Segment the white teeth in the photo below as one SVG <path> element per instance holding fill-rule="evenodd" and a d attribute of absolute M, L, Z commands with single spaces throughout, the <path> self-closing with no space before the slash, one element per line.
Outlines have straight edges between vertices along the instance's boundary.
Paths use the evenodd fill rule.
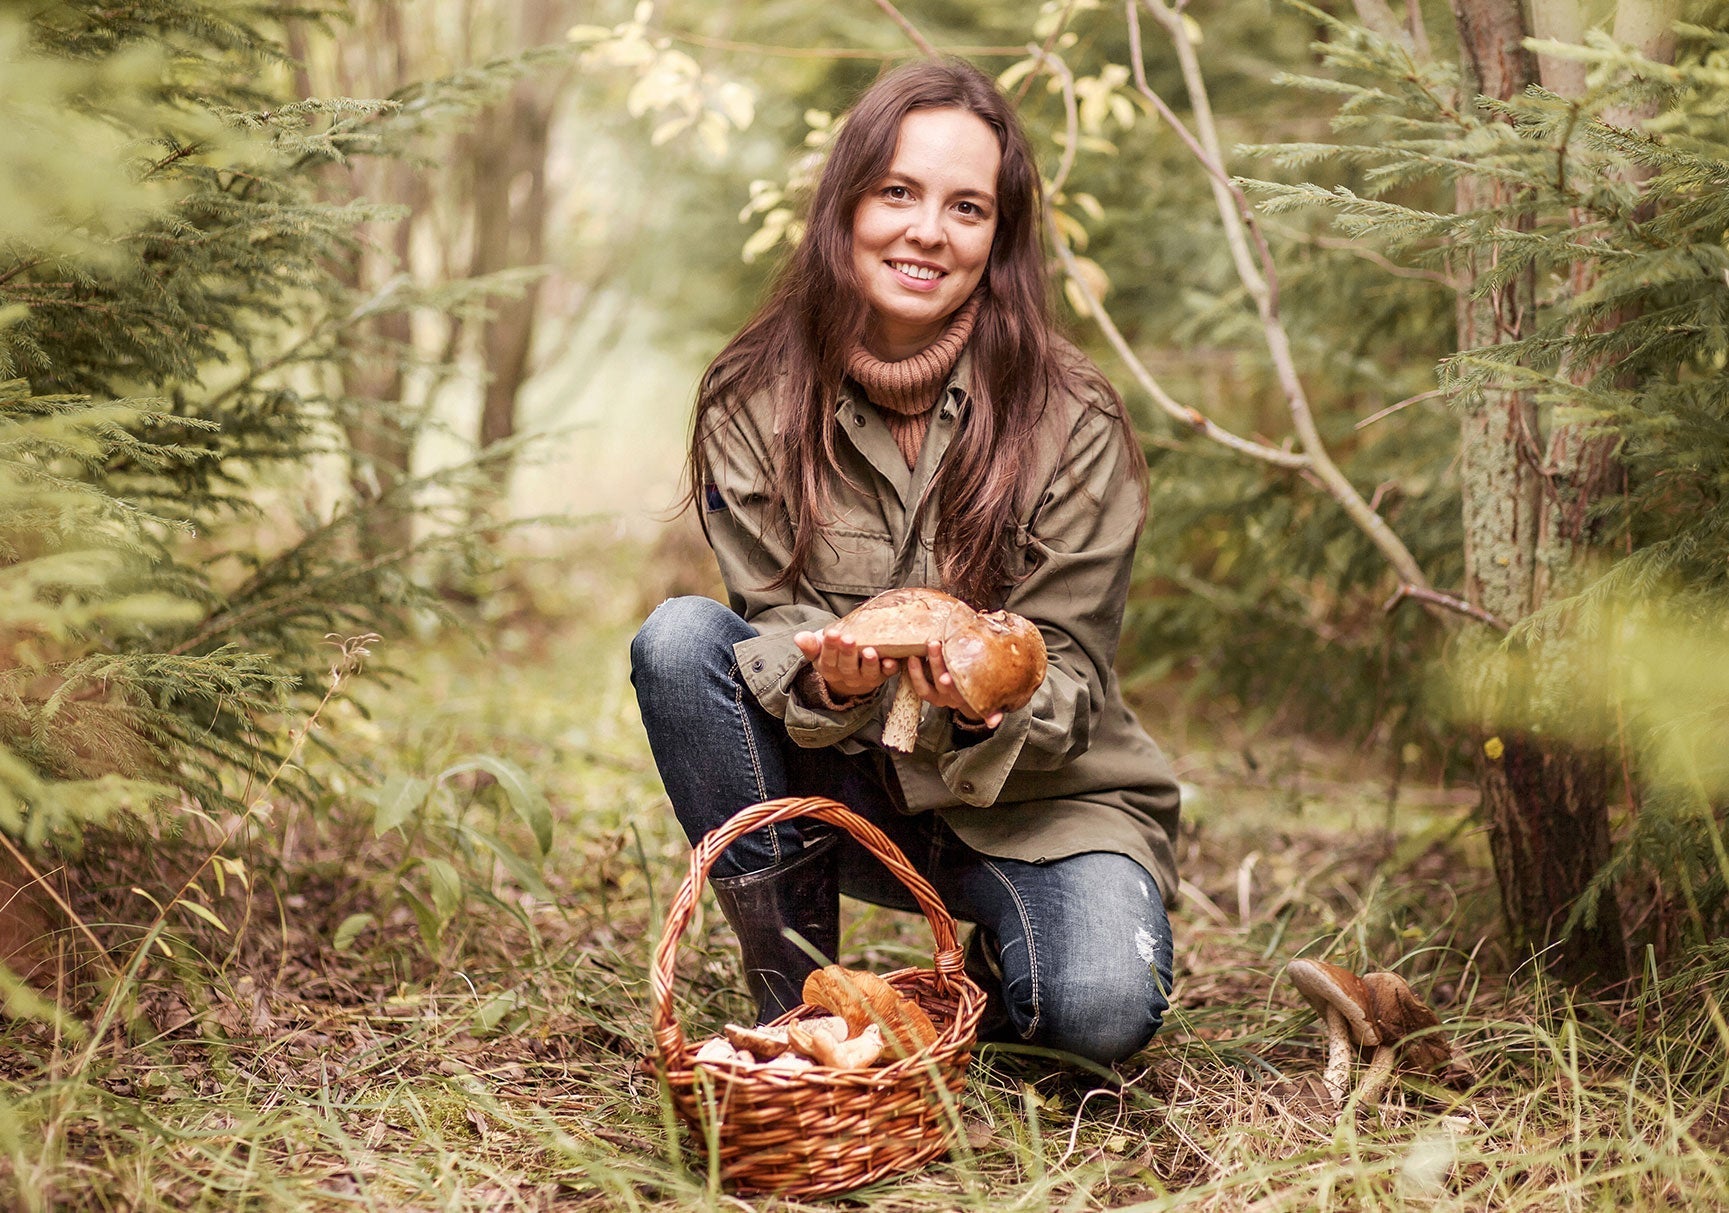
<path fill-rule="evenodd" d="M 922 280 L 931 280 L 940 276 L 940 271 L 903 262 L 889 262 L 891 267 L 911 277 Z"/>

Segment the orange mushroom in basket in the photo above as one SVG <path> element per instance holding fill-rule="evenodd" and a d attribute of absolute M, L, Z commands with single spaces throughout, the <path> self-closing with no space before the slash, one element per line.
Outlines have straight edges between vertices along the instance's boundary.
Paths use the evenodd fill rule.
<path fill-rule="evenodd" d="M 951 595 L 933 589 L 905 588 L 880 593 L 843 617 L 838 627 L 861 647 L 873 648 L 880 658 L 924 657 L 932 640 L 940 644 L 943 659 L 958 692 L 978 720 L 1025 706 L 1043 681 L 1047 662 L 1046 648 L 1038 628 L 1030 620 L 1006 611 L 980 613 Z M 883 732 L 884 745 L 905 753 L 914 749 L 922 703 L 904 675 L 900 677 Z"/>

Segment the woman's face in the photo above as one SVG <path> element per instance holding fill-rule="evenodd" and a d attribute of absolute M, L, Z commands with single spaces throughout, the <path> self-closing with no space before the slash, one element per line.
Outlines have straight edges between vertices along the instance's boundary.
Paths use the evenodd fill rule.
<path fill-rule="evenodd" d="M 866 341 L 877 356 L 895 360 L 916 353 L 940 335 L 949 316 L 970 296 L 987 267 L 997 222 L 996 179 L 1002 152 L 990 127 L 968 111 L 948 108 L 910 111 L 903 120 L 890 168 L 858 204 L 852 224 L 853 267 L 871 312 Z"/>

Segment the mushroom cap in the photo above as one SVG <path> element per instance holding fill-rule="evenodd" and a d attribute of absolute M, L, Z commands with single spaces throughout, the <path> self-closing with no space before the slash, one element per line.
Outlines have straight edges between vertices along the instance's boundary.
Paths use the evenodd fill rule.
<path fill-rule="evenodd" d="M 1352 1043 L 1362 1046 L 1381 1044 L 1381 1034 L 1374 1017 L 1374 1006 L 1370 992 L 1363 979 L 1348 970 L 1324 961 L 1298 959 L 1290 962 L 1286 973 L 1315 1011 L 1324 1018 L 1329 1007 L 1339 1011 L 1345 1020 Z"/>
<path fill-rule="evenodd" d="M 1036 625 L 1024 617 L 1005 611 L 976 614 L 969 620 L 952 617 L 943 647 L 943 658 L 962 698 L 982 717 L 999 710 L 1012 712 L 1028 703 L 1045 678 L 1047 662 L 1046 645 Z"/>
<path fill-rule="evenodd" d="M 1361 980 L 1371 999 L 1374 1024 L 1384 1044 L 1403 1043 L 1402 1054 L 1408 1064 L 1429 1072 L 1440 1070 L 1452 1060 L 1452 1050 L 1445 1041 L 1432 1034 L 1408 1041 L 1404 1037 L 1421 1030 L 1438 1026 L 1440 1021 L 1436 1013 L 1414 994 L 1407 982 L 1396 974 L 1384 971 L 1367 975 Z"/>
<path fill-rule="evenodd" d="M 898 1057 L 911 1055 L 937 1039 L 938 1032 L 924 1009 L 873 973 L 830 965 L 808 974 L 803 987 L 803 999 L 809 1005 L 821 1008 L 844 1018 L 850 1036 L 857 1036 L 873 1025 L 881 1027 L 891 1055 Z"/>
<path fill-rule="evenodd" d="M 941 591 L 925 588 L 901 588 L 884 592 L 866 601 L 839 621 L 840 630 L 861 646 L 874 647 L 882 657 L 923 656 L 930 640 L 943 641 L 947 635 L 950 617 L 958 611 L 970 616 L 975 613 L 963 601 Z"/>
<path fill-rule="evenodd" d="M 981 614 L 953 595 L 929 588 L 902 588 L 884 592 L 866 601 L 839 621 L 840 630 L 862 646 L 874 647 L 880 657 L 924 656 L 931 640 L 941 643 L 943 659 L 962 698 L 980 718 L 997 711 L 1012 711 L 1026 705 L 1044 679 L 1047 662 L 1045 642 L 1035 623 L 1005 610 Z"/>

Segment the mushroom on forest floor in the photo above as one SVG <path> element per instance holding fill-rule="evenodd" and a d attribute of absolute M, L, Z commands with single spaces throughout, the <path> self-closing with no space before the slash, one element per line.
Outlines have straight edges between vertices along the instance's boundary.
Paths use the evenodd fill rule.
<path fill-rule="evenodd" d="M 839 629 L 859 646 L 873 648 L 880 658 L 924 657 L 932 640 L 941 644 L 943 660 L 959 694 L 978 719 L 1025 706 L 1044 679 L 1048 656 L 1041 633 L 1031 621 L 1007 611 L 979 613 L 957 598 L 934 589 L 904 588 L 887 591 L 866 601 L 839 621 Z M 901 675 L 883 732 L 883 744 L 904 753 L 913 750 L 921 704 L 905 674 Z"/>
<path fill-rule="evenodd" d="M 1401 977 L 1388 971 L 1361 976 L 1326 962 L 1298 958 L 1287 969 L 1293 983 L 1328 1025 L 1328 1058 L 1323 1080 L 1336 1108 L 1343 1106 L 1352 1045 L 1375 1048 L 1369 1067 L 1355 1090 L 1362 1104 L 1375 1104 L 1390 1082 L 1396 1065 L 1401 1059 L 1413 1068 L 1430 1073 L 1449 1068 L 1460 1077 L 1470 1076 L 1469 1068 L 1446 1041 L 1432 1034 L 1416 1035 L 1440 1024 L 1437 1014 L 1419 999 Z"/>

